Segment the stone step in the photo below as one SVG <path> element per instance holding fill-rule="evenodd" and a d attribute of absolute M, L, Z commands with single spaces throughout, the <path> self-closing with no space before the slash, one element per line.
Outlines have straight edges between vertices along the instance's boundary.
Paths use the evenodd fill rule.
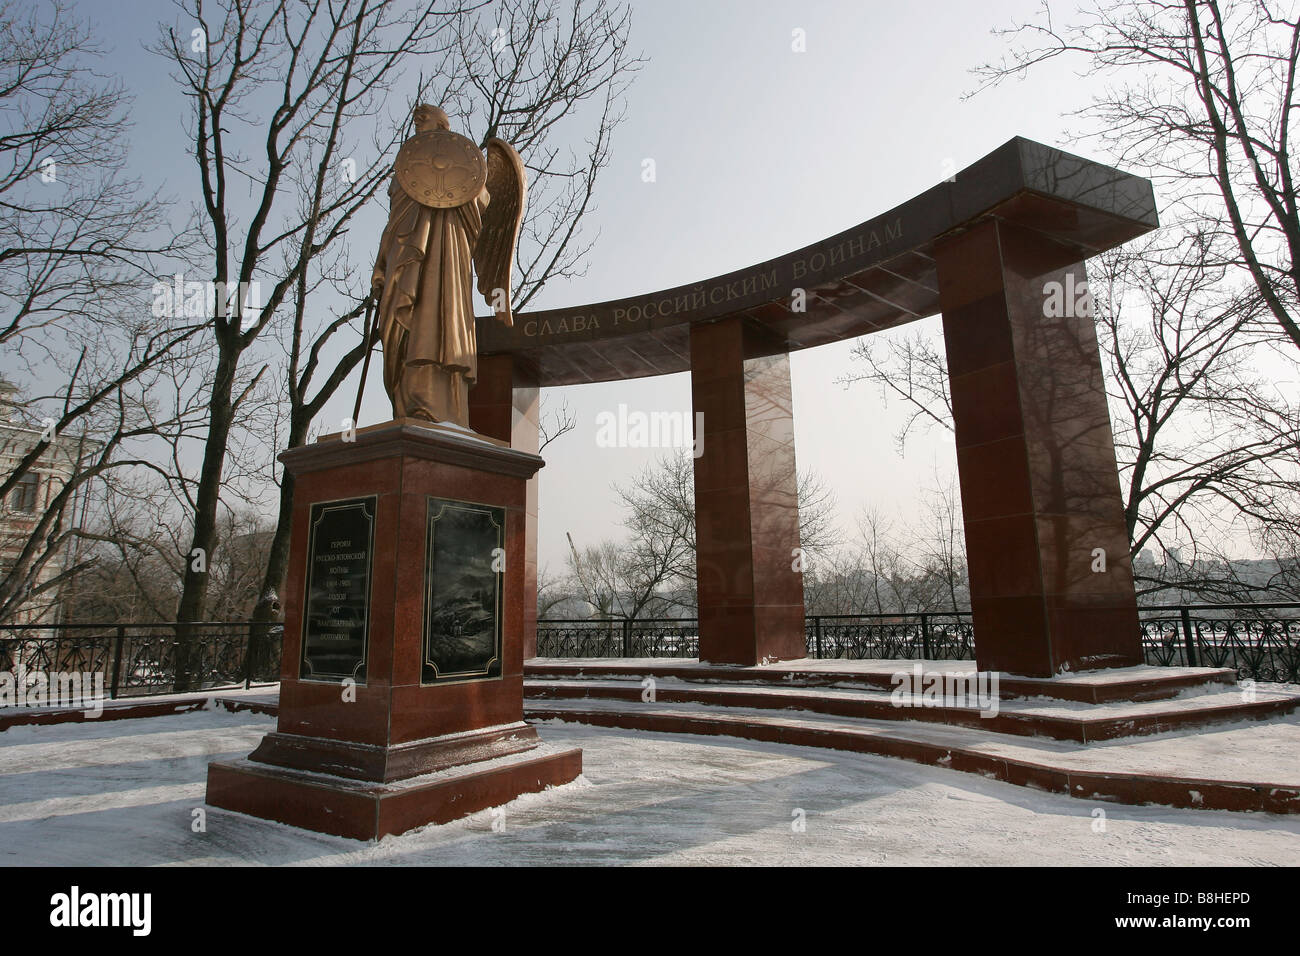
<path fill-rule="evenodd" d="M 107 721 L 171 715 L 206 709 L 211 694 L 190 694 L 89 701 L 79 706 L 54 706 L 11 708 L 0 708 L 0 733 L 14 726 L 31 725 L 44 725 L 93 721 Z"/>
<path fill-rule="evenodd" d="M 871 688 L 765 686 L 756 684 L 706 684 L 669 677 L 655 677 L 654 691 L 656 701 L 730 707 L 805 711 L 836 717 L 890 721 L 913 721 L 976 728 L 992 733 L 1020 736 L 1041 736 L 1084 743 L 1250 719 L 1264 719 L 1296 710 L 1300 705 L 1300 694 L 1257 692 L 1250 702 L 1235 690 L 1191 688 L 1180 697 L 1149 701 L 1088 704 L 1039 698 L 998 701 L 996 708 L 928 700 L 914 693 L 898 693 Z M 639 702 L 648 691 L 635 676 L 623 679 L 527 677 L 523 685 L 528 700 L 563 699 L 598 699 Z"/>
<path fill-rule="evenodd" d="M 12 726 L 30 725 L 44 725 L 102 720 L 132 719 L 185 713 L 220 707 L 231 712 L 248 711 L 275 716 L 278 712 L 278 689 L 274 686 L 263 685 L 251 690 L 237 688 L 162 695 L 154 695 L 92 701 L 93 709 L 82 706 L 53 706 L 10 708 L 0 706 L 0 733 Z"/>
<path fill-rule="evenodd" d="M 841 660 L 807 659 L 751 667 L 702 663 L 694 659 L 648 658 L 533 658 L 525 662 L 525 677 L 599 677 L 622 678 L 650 676 L 704 682 L 750 683 L 808 687 L 842 686 L 891 690 L 896 684 L 896 674 L 913 672 L 918 664 L 924 673 L 966 673 L 976 671 L 975 661 L 943 660 Z M 1000 674 L 999 695 L 1004 699 L 1043 697 L 1083 703 L 1154 700 L 1174 697 L 1190 688 L 1236 684 L 1236 674 L 1231 668 L 1206 668 L 1142 666 L 1085 672 L 1048 678 L 1032 678 Z"/>
<path fill-rule="evenodd" d="M 534 721 L 553 720 L 624 729 L 725 736 L 790 745 L 818 747 L 895 757 L 1062 794 L 1084 800 L 1132 804 L 1151 803 L 1183 808 L 1300 814 L 1300 768 L 1291 757 L 1300 747 L 1300 724 L 1293 719 L 1221 729 L 1196 735 L 1167 735 L 1088 745 L 1040 739 L 1009 738 L 978 729 L 900 721 L 850 720 L 800 712 L 619 700 L 526 700 L 525 717 Z M 1197 777 L 1181 771 L 1188 766 L 1197 766 Z"/>

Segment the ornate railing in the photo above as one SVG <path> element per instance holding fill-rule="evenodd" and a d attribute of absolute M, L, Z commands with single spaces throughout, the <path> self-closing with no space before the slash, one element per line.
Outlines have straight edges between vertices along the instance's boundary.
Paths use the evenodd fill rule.
<path fill-rule="evenodd" d="M 696 619 L 651 618 L 634 620 L 602 618 L 577 620 L 540 619 L 537 626 L 537 653 L 539 657 L 589 658 L 609 658 L 666 657 L 689 658 L 698 657 L 698 627 Z"/>
<path fill-rule="evenodd" d="M 272 683 L 279 679 L 282 638 L 281 625 L 221 622 L 181 625 L 0 625 L 0 672 L 102 674 L 105 696 L 112 698 Z M 1147 664 L 1159 666 L 1209 666 L 1234 668 L 1240 678 L 1300 683 L 1300 603 L 1278 604 L 1188 605 L 1140 608 L 1141 639 Z M 813 659 L 974 659 L 973 626 L 970 612 L 926 612 L 897 614 L 813 615 L 806 617 L 806 654 Z M 696 658 L 699 654 L 698 624 L 695 618 L 606 619 L 541 619 L 537 626 L 537 652 L 539 657 L 598 658 Z"/>
<path fill-rule="evenodd" d="M 871 659 L 923 658 L 932 659 L 970 659 L 974 656 L 972 623 L 968 612 L 931 612 L 915 614 L 810 615 L 805 621 L 808 656 L 816 658 Z M 598 619 L 540 619 L 537 624 L 538 657 L 698 657 L 698 623 L 696 618 L 658 618 L 642 619 L 602 618 Z"/>
<path fill-rule="evenodd" d="M 0 625 L 0 670 L 16 674 L 102 674 L 105 694 L 111 698 L 184 691 L 248 686 L 279 681 L 282 628 L 279 624 L 206 623 L 106 626 L 94 625 Z"/>
<path fill-rule="evenodd" d="M 1142 647 L 1147 664 L 1158 666 L 1207 666 L 1235 668 L 1239 677 L 1267 681 L 1300 682 L 1300 603 L 1189 605 L 1139 608 Z M 971 659 L 975 658 L 972 616 L 970 611 L 885 614 L 810 615 L 805 618 L 807 657 L 825 659 Z M 695 618 L 635 620 L 613 619 L 566 620 L 544 619 L 538 621 L 538 657 L 694 657 L 698 655 L 698 624 Z"/>
<path fill-rule="evenodd" d="M 814 615 L 805 618 L 806 645 L 809 657 L 835 659 L 945 659 L 968 660 L 974 657 L 973 628 L 970 612 L 925 612 L 910 614 Z"/>
<path fill-rule="evenodd" d="M 1300 682 L 1300 603 L 1188 605 L 1140 609 L 1143 648 L 1148 664 L 1162 666 L 1207 666 L 1236 668 L 1239 677 L 1265 681 Z"/>

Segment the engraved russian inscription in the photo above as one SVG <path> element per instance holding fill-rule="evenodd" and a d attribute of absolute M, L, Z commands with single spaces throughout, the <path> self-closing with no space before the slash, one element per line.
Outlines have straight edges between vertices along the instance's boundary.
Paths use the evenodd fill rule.
<path fill-rule="evenodd" d="M 303 614 L 303 634 L 300 678 L 317 680 L 365 680 L 367 651 L 374 521 L 376 496 L 315 504 L 311 507 L 306 592 Z"/>

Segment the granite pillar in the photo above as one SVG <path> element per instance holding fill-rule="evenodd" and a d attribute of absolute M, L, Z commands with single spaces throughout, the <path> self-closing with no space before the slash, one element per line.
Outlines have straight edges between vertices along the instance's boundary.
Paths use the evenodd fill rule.
<path fill-rule="evenodd" d="M 747 665 L 806 657 L 802 573 L 798 570 L 799 526 L 793 416 L 788 353 L 775 351 L 737 316 L 712 323 L 693 325 L 690 332 L 692 403 L 702 435 L 702 452 L 694 464 L 696 515 L 700 659 L 709 662 Z"/>
<path fill-rule="evenodd" d="M 978 667 L 1039 678 L 1074 671 L 1142 664 L 1132 567 L 1096 332 L 1085 290 L 1086 274 L 1076 250 L 1004 221 L 989 219 L 936 243 L 935 251 L 964 516 Z"/>
<path fill-rule="evenodd" d="M 509 355 L 479 357 L 477 382 L 469 391 L 469 425 L 477 432 L 509 443 L 512 448 L 533 454 L 538 454 L 540 437 L 539 398 L 536 371 L 520 360 Z M 522 633 L 524 659 L 535 657 L 537 644 L 537 605 L 538 503 L 539 497 L 538 478 L 534 476 L 526 482 L 525 531 L 523 548 L 524 574 L 524 593 L 533 597 L 525 603 Z"/>

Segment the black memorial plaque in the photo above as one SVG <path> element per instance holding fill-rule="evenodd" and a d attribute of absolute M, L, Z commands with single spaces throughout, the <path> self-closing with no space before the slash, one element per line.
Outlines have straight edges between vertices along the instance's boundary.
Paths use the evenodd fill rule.
<path fill-rule="evenodd" d="M 363 683 L 366 677 L 369 603 L 376 496 L 313 504 L 311 510 L 300 679 L 339 681 L 348 677 Z"/>
<path fill-rule="evenodd" d="M 425 579 L 423 684 L 453 681 L 500 679 L 502 671 L 502 596 L 505 512 L 503 508 L 432 497 L 428 498 Z"/>

